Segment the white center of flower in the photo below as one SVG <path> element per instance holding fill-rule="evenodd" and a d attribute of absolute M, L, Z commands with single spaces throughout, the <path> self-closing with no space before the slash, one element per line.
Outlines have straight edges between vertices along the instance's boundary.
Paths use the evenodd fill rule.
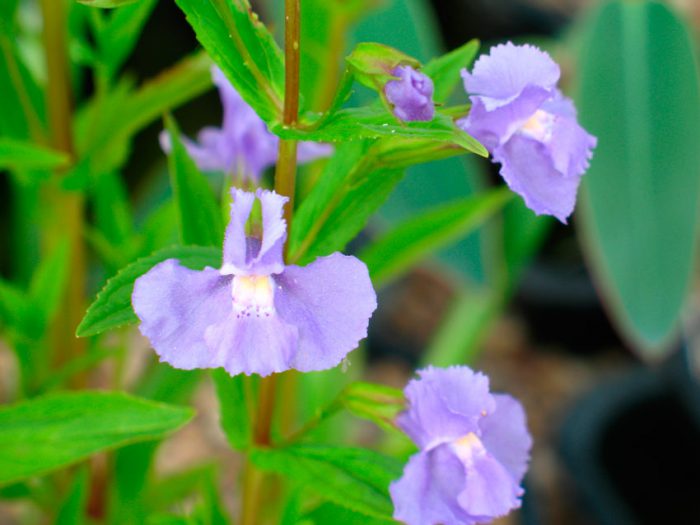
<path fill-rule="evenodd" d="M 556 116 L 543 110 L 537 110 L 527 121 L 521 128 L 522 133 L 539 141 L 544 142 L 548 141 L 551 137 Z"/>
<path fill-rule="evenodd" d="M 474 432 L 471 432 L 466 435 L 458 439 L 454 440 L 451 444 L 455 453 L 466 466 L 471 466 L 479 459 L 486 455 L 486 450 L 482 442 Z"/>
<path fill-rule="evenodd" d="M 274 312 L 274 284 L 270 276 L 248 275 L 250 276 L 234 276 L 232 283 L 232 290 L 233 308 L 238 317 L 249 317 L 253 315 L 258 317 L 269 316 Z"/>

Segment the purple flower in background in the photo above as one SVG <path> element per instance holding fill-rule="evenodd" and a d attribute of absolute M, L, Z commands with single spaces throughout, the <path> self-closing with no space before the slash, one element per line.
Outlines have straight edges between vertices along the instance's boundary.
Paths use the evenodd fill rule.
<path fill-rule="evenodd" d="M 202 171 L 223 171 L 229 174 L 240 175 L 257 183 L 265 169 L 275 164 L 277 160 L 279 139 L 269 131 L 265 123 L 243 99 L 229 82 L 221 70 L 213 66 L 212 73 L 214 83 L 218 87 L 224 110 L 222 128 L 207 127 L 201 130 L 198 136 L 198 143 L 183 137 L 183 142 L 189 154 Z M 298 163 L 304 163 L 332 154 L 333 149 L 331 145 L 308 142 L 300 142 L 298 148 Z M 171 149 L 169 135 L 164 131 L 161 135 L 161 146 L 167 153 Z"/>
<path fill-rule="evenodd" d="M 531 45 L 518 46 L 508 43 L 493 47 L 488 55 L 483 55 L 476 63 L 471 74 L 464 70 L 462 74 L 466 91 L 471 95 L 472 107 L 469 115 L 456 123 L 483 144 L 501 166 L 501 174 L 511 189 L 523 197 L 528 207 L 536 213 L 553 215 L 564 223 L 574 209 L 577 190 L 581 177 L 587 169 L 597 140 L 578 125 L 574 104 L 562 95 L 556 86 L 560 76 L 559 66 L 544 52 Z"/>
<path fill-rule="evenodd" d="M 527 429 L 524 412 L 519 402 L 510 396 L 490 393 L 488 378 L 463 365 L 442 369 L 430 367 L 418 372 L 420 378 L 410 381 L 405 391 L 409 404 L 407 411 L 399 415 L 398 424 L 418 446 L 420 451 L 409 459 L 402 477 L 391 484 L 390 490 L 395 509 L 394 518 L 409 525 L 467 525 L 489 522 L 520 506 L 520 497 L 523 492 L 520 483 L 527 469 L 532 441 Z"/>
<path fill-rule="evenodd" d="M 263 376 L 293 368 L 304 372 L 327 369 L 337 365 L 366 336 L 369 318 L 376 307 L 376 297 L 365 265 L 356 258 L 338 253 L 323 257 L 304 267 L 285 265 L 282 257 L 287 225 L 283 217 L 283 206 L 288 199 L 273 192 L 260 190 L 255 194 L 234 189 L 230 220 L 224 242 L 222 268 L 197 271 L 183 267 L 174 259 L 164 261 L 136 280 L 132 297 L 133 308 L 141 322 L 140 328 L 162 360 L 179 369 L 224 367 L 231 375 L 256 373 Z M 256 197 L 260 201 L 262 213 L 261 225 L 248 225 L 250 231 L 258 231 L 259 235 L 247 236 L 246 229 Z"/>
<path fill-rule="evenodd" d="M 394 113 L 396 117 L 404 121 L 429 121 L 433 119 L 434 113 L 433 94 L 434 88 L 433 81 L 426 75 L 408 66 L 398 66 L 391 72 L 399 80 L 389 80 L 384 87 L 384 92 L 387 99 L 394 107 Z"/>

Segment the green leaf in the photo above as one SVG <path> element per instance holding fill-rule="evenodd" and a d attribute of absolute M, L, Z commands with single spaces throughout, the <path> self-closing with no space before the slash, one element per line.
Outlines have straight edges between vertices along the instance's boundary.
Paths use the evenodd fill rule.
<path fill-rule="evenodd" d="M 190 157 L 180 139 L 179 132 L 173 119 L 167 115 L 165 122 L 172 148 L 169 158 L 170 178 L 178 211 L 181 241 L 185 244 L 192 244 L 206 246 L 220 246 L 223 238 L 223 229 L 220 211 L 208 181 Z"/>
<path fill-rule="evenodd" d="M 253 379 L 240 374 L 232 377 L 224 369 L 216 369 L 211 372 L 219 402 L 220 418 L 220 424 L 232 448 L 240 450 L 248 447 L 251 442 L 252 430 L 251 420 L 246 395 L 246 383 Z"/>
<path fill-rule="evenodd" d="M 430 76 L 435 85 L 434 100 L 439 103 L 443 103 L 447 101 L 457 85 L 459 84 L 461 70 L 465 68 L 469 68 L 479 49 L 480 45 L 479 40 L 471 40 L 460 47 L 446 54 L 432 60 L 424 66 L 423 71 L 426 75 Z"/>
<path fill-rule="evenodd" d="M 64 393 L 35 399 L 0 410 L 0 485 L 44 474 L 80 461 L 95 453 L 139 441 L 159 438 L 181 427 L 191 419 L 193 412 L 190 408 L 172 406 L 140 399 L 121 393 L 97 392 L 82 392 L 78 393 Z"/>
<path fill-rule="evenodd" d="M 427 256 L 466 236 L 477 228 L 510 199 L 512 194 L 509 190 L 502 188 L 493 191 L 437 206 L 401 224 L 370 245 L 360 253 L 360 258 L 366 263 L 375 286 L 381 286 L 398 277 L 404 272 Z"/>
<path fill-rule="evenodd" d="M 115 170 L 127 160 L 131 137 L 163 114 L 191 100 L 208 90 L 212 84 L 209 58 L 203 53 L 198 53 L 183 60 L 142 85 L 135 91 L 127 84 L 119 84 L 104 99 L 96 99 L 80 113 L 76 123 L 77 131 L 77 149 L 89 168 L 89 173 L 99 174 Z"/>
<path fill-rule="evenodd" d="M 405 409 L 405 400 L 403 392 L 400 390 L 381 385 L 361 382 L 355 382 L 346 387 L 339 398 L 341 404 L 351 413 L 357 417 L 369 420 L 373 422 L 386 430 L 396 430 L 394 421 L 399 412 Z"/>
<path fill-rule="evenodd" d="M 696 252 L 698 198 L 700 194 L 700 150 L 696 141 L 700 133 L 700 93 L 693 41 L 681 20 L 663 3 L 644 1 L 632 2 L 615 1 L 604 4 L 594 17 L 591 31 L 582 48 L 580 79 L 579 109 L 582 125 L 599 139 L 589 172 L 583 179 L 583 205 L 580 211 L 587 255 L 613 319 L 622 332 L 646 358 L 659 358 L 668 350 L 680 324 L 680 312 L 690 289 L 694 256 Z"/>
<path fill-rule="evenodd" d="M 328 502 L 324 502 L 313 510 L 305 514 L 300 522 L 306 525 L 373 525 L 397 525 L 396 521 L 390 518 L 377 518 L 354 512 L 351 510 Z"/>
<path fill-rule="evenodd" d="M 110 76 L 114 75 L 133 50 L 149 17 L 156 5 L 158 0 L 142 0 L 121 8 L 114 11 L 97 34 L 102 62 L 107 66 Z"/>
<path fill-rule="evenodd" d="M 89 471 L 85 468 L 81 468 L 77 473 L 66 499 L 63 503 L 57 514 L 55 524 L 58 525 L 82 525 L 85 521 L 85 507 L 87 500 Z"/>
<path fill-rule="evenodd" d="M 115 8 L 129 5 L 143 0 L 76 0 L 77 2 L 91 7 L 102 8 Z"/>
<path fill-rule="evenodd" d="M 186 15 L 189 23 L 193 28 L 199 41 L 222 70 L 241 96 L 256 112 L 268 124 L 281 120 L 282 106 L 282 94 L 284 90 L 284 69 L 282 52 L 265 26 L 253 11 L 248 0 L 176 0 L 178 5 Z"/>
<path fill-rule="evenodd" d="M 95 300 L 88 309 L 76 332 L 77 337 L 85 337 L 98 334 L 107 330 L 139 322 L 131 307 L 131 296 L 135 280 L 147 272 L 158 263 L 171 258 L 178 259 L 182 265 L 194 269 L 201 269 L 207 266 L 216 267 L 220 266 L 221 256 L 221 250 L 216 248 L 193 246 L 179 246 L 165 248 L 149 256 L 140 259 L 124 268 L 113 278 L 109 279 Z"/>
<path fill-rule="evenodd" d="M 31 312 L 31 303 L 26 293 L 9 282 L 0 279 L 0 324 L 18 331 L 25 334 L 28 330 L 27 320 Z"/>
<path fill-rule="evenodd" d="M 28 142 L 7 138 L 0 138 L 0 169 L 8 169 L 12 170 L 21 169 L 41 169 L 50 170 L 67 166 L 70 160 L 67 154 Z"/>
<path fill-rule="evenodd" d="M 318 127 L 307 129 L 297 129 L 287 128 L 280 125 L 272 127 L 271 131 L 283 138 L 288 139 L 327 142 L 343 142 L 351 140 L 391 137 L 411 139 L 423 139 L 453 144 L 461 147 L 468 151 L 485 157 L 489 154 L 478 141 L 456 126 L 451 118 L 439 112 L 430 122 L 399 122 L 386 108 L 379 106 L 343 109 L 322 121 Z"/>
<path fill-rule="evenodd" d="M 315 491 L 324 499 L 366 515 L 376 517 L 390 517 L 394 510 L 388 492 L 390 482 L 401 477 L 402 465 L 395 460 L 366 449 L 354 448 L 340 448 L 316 445 L 298 445 L 292 447 L 254 451 L 250 459 L 261 469 L 278 472 Z"/>

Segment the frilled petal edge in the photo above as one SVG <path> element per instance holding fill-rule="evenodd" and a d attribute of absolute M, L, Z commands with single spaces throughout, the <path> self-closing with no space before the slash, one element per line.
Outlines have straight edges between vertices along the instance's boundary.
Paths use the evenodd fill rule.
<path fill-rule="evenodd" d="M 148 338 L 161 360 L 181 369 L 207 368 L 212 366 L 211 353 L 205 344 L 204 335 L 208 326 L 223 319 L 230 310 L 230 277 L 222 277 L 217 270 L 206 268 L 200 272 L 181 266 L 177 260 L 170 259 L 160 263 L 136 280 L 132 297 L 132 304 L 135 312 L 141 321 L 140 328 L 141 333 Z"/>
<path fill-rule="evenodd" d="M 376 297 L 366 266 L 355 257 L 335 253 L 326 257 L 322 257 L 305 267 L 289 266 L 280 275 L 276 276 L 275 305 L 278 317 L 286 323 L 298 328 L 298 350 L 292 362 L 292 367 L 303 372 L 333 368 L 366 337 L 369 319 L 376 308 Z"/>

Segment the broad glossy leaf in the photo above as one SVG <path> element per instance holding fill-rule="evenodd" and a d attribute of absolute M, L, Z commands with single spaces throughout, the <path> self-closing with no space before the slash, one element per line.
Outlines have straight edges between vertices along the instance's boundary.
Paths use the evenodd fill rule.
<path fill-rule="evenodd" d="M 180 139 L 179 131 L 172 117 L 166 117 L 166 125 L 172 148 L 169 158 L 169 167 L 171 183 L 179 216 L 180 234 L 183 244 L 189 244 L 207 246 L 221 246 L 223 235 L 220 211 L 208 181 L 191 158 Z"/>
<path fill-rule="evenodd" d="M 7 138 L 0 138 L 0 169 L 42 169 L 49 170 L 67 166 L 70 159 L 65 153 L 54 150 L 28 142 Z"/>
<path fill-rule="evenodd" d="M 77 337 L 84 337 L 98 334 L 107 330 L 139 322 L 131 307 L 131 297 L 135 280 L 147 272 L 158 263 L 171 258 L 178 259 L 183 265 L 193 269 L 201 269 L 206 266 L 219 267 L 221 259 L 221 248 L 193 246 L 179 246 L 165 248 L 149 256 L 139 259 L 121 270 L 113 277 L 109 279 L 87 311 L 76 332 Z"/>
<path fill-rule="evenodd" d="M 281 120 L 282 102 L 282 95 L 284 91 L 284 69 L 282 52 L 265 26 L 253 11 L 248 0 L 176 0 L 178 5 L 186 15 L 200 42 L 235 87 L 241 96 L 256 112 L 262 119 L 269 123 Z"/>
<path fill-rule="evenodd" d="M 422 259 L 434 252 L 466 236 L 479 226 L 506 203 L 512 194 L 507 189 L 499 189 L 435 207 L 403 223 L 374 242 L 360 253 L 360 258 L 366 263 L 375 286 L 380 286 L 399 276 Z"/>
<path fill-rule="evenodd" d="M 40 475 L 77 462 L 95 453 L 138 441 L 159 438 L 179 428 L 192 418 L 193 413 L 189 408 L 172 406 L 145 400 L 121 393 L 99 392 L 82 392 L 78 393 L 64 393 L 35 399 L 16 405 L 0 409 L 0 485 Z"/>
<path fill-rule="evenodd" d="M 315 445 L 299 445 L 285 448 L 254 451 L 251 456 L 252 461 L 260 468 L 278 472 L 315 491 L 323 498 L 337 504 L 363 514 L 376 517 L 390 517 L 394 509 L 387 491 L 390 482 L 400 477 L 402 469 L 401 464 L 395 460 L 367 449 L 353 448 L 344 448 Z"/>
<path fill-rule="evenodd" d="M 424 73 L 431 77 L 435 85 L 434 98 L 436 102 L 442 103 L 446 102 L 460 80 L 460 73 L 462 69 L 469 68 L 477 53 L 480 45 L 478 40 L 472 40 L 452 51 L 434 59 L 427 63 L 423 69 Z"/>
<path fill-rule="evenodd" d="M 605 4 L 595 15 L 589 35 L 582 48 L 578 104 L 582 124 L 600 140 L 589 171 L 584 178 L 581 217 L 586 241 L 584 246 L 613 319 L 633 344 L 647 357 L 659 357 L 669 346 L 679 324 L 680 311 L 689 290 L 697 235 L 697 213 L 700 190 L 700 92 L 692 39 L 681 20 L 663 3 L 645 1 L 614 1 Z"/>

